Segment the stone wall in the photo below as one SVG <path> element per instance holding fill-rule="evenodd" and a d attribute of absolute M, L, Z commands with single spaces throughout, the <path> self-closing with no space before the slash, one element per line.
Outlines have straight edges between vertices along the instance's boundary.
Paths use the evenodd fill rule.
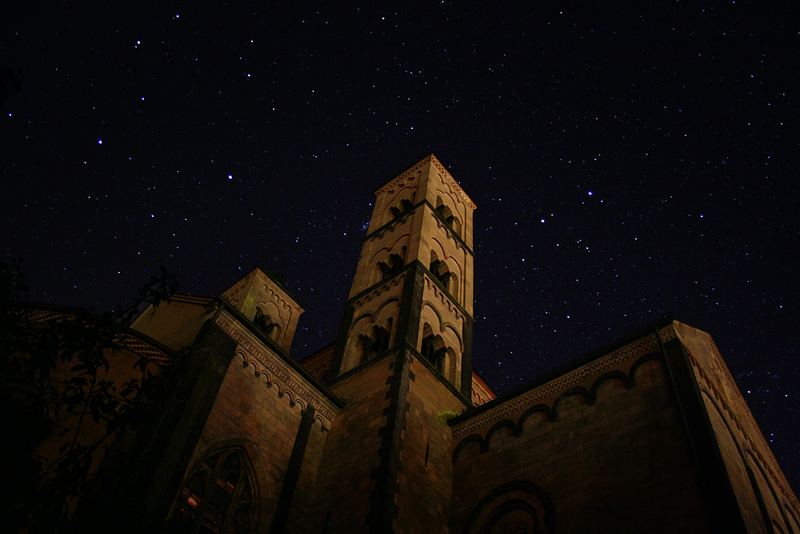
<path fill-rule="evenodd" d="M 472 385 L 471 392 L 472 402 L 474 406 L 479 406 L 497 397 L 491 389 L 476 372 L 473 371 L 472 376 Z"/>
<path fill-rule="evenodd" d="M 685 349 L 710 423 L 729 479 L 748 532 L 800 532 L 800 508 L 796 497 L 784 476 L 736 384 L 711 337 L 706 333 L 681 323 L 675 323 L 678 337 Z"/>
<path fill-rule="evenodd" d="M 394 525 L 394 531 L 400 533 L 437 532 L 446 533 L 451 498 L 453 467 L 451 459 L 452 443 L 452 434 L 447 422 L 448 418 L 464 409 L 464 403 L 418 358 L 410 357 L 408 369 L 410 375 L 399 459 L 400 466 L 397 484 L 398 489 L 395 501 L 397 515 Z"/>
<path fill-rule="evenodd" d="M 451 531 L 499 531 L 521 525 L 547 532 L 700 532 L 708 529 L 682 422 L 667 372 L 653 336 L 648 336 L 517 397 L 530 399 L 530 403 L 515 403 L 515 397 L 484 411 L 479 423 L 466 419 L 453 426 L 458 441 L 455 447 Z M 584 379 L 587 387 L 574 383 Z"/>
<path fill-rule="evenodd" d="M 372 475 L 379 463 L 379 451 L 381 443 L 381 430 L 385 425 L 390 402 L 387 397 L 389 389 L 388 380 L 393 373 L 394 357 L 385 357 L 357 369 L 341 378 L 330 387 L 333 393 L 346 402 L 346 407 L 340 411 L 332 425 L 323 450 L 320 474 L 316 488 L 316 506 L 310 515 L 315 520 L 310 532 L 322 532 L 324 527 L 328 533 L 344 532 L 358 532 L 366 530 L 369 507 L 370 491 L 374 485 Z"/>
<path fill-rule="evenodd" d="M 330 380 L 333 373 L 332 364 L 336 344 L 332 343 L 324 347 L 300 361 L 298 363 L 304 367 L 309 374 L 315 378 L 319 383 L 324 384 Z"/>
<path fill-rule="evenodd" d="M 169 301 L 162 302 L 157 306 L 149 306 L 133 321 L 131 328 L 141 332 L 174 350 L 181 350 L 194 342 L 202 326 L 211 316 L 214 311 L 207 306 L 212 302 L 211 298 L 190 296 L 178 294 L 171 297 Z"/>
<path fill-rule="evenodd" d="M 222 331 L 236 342 L 235 355 L 230 363 L 187 468 L 185 476 L 205 457 L 223 448 L 236 447 L 243 449 L 251 465 L 257 491 L 256 504 L 257 529 L 262 530 L 272 528 L 279 507 L 283 507 L 283 528 L 292 532 L 293 525 L 305 520 L 302 514 L 311 504 L 327 432 L 338 408 L 309 383 L 280 356 L 258 340 L 256 336 L 224 311 L 216 320 Z M 302 447 L 296 446 L 304 411 L 311 421 Z"/>
<path fill-rule="evenodd" d="M 259 511 L 259 528 L 271 525 L 281 490 L 281 486 L 300 423 L 300 409 L 291 406 L 288 398 L 279 399 L 277 387 L 268 388 L 265 383 L 254 376 L 252 369 L 244 368 L 242 358 L 234 358 L 225 377 L 189 464 L 188 472 L 201 459 L 219 449 L 229 446 L 242 446 L 252 464 L 258 489 Z"/>

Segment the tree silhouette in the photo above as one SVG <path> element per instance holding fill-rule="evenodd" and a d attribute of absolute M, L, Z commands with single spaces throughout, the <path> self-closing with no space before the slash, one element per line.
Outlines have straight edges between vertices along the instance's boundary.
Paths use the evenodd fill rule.
<path fill-rule="evenodd" d="M 152 401 L 160 396 L 160 374 L 151 358 L 132 349 L 132 342 L 139 342 L 127 327 L 143 306 L 167 301 L 177 286 L 175 278 L 163 269 L 143 287 L 132 304 L 117 311 L 98 315 L 85 312 L 56 310 L 25 304 L 28 294 L 19 260 L 0 264 L 0 409 L 8 426 L 0 440 L 0 475 L 5 482 L 0 498 L 6 531 L 53 532 L 70 530 L 69 522 L 80 497 L 86 494 L 97 474 L 97 468 L 107 456 L 111 443 L 138 427 L 145 411 Z"/>

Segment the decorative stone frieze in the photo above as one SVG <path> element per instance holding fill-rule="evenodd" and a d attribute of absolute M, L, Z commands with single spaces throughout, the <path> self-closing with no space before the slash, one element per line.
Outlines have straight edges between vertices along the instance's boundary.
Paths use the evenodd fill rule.
<path fill-rule="evenodd" d="M 436 283 L 426 274 L 424 277 L 425 289 L 430 291 L 436 298 L 439 304 L 440 304 L 451 313 L 453 317 L 460 326 L 463 322 L 464 316 L 459 307 L 454 304 L 451 296 L 440 289 L 440 286 Z"/>
<path fill-rule="evenodd" d="M 449 172 L 434 155 L 431 155 L 431 162 L 439 174 L 441 181 L 449 188 L 451 192 L 464 202 L 469 207 L 474 210 L 478 207 L 475 204 L 467 195 Z"/>
<path fill-rule="evenodd" d="M 402 285 L 406 275 L 404 273 L 394 277 L 382 284 L 378 285 L 370 291 L 353 302 L 354 307 L 359 308 L 363 306 L 374 299 L 379 297 L 396 286 Z"/>
<path fill-rule="evenodd" d="M 424 159 L 415 164 L 393 179 L 375 191 L 376 196 L 386 193 L 392 195 L 396 192 L 411 184 L 416 184 L 421 176 L 426 160 Z"/>
<path fill-rule="evenodd" d="M 705 354 L 699 354 L 687 348 L 686 352 L 701 390 L 711 397 L 723 412 L 729 423 L 733 425 L 742 439 L 745 450 L 755 456 L 768 472 L 772 480 L 778 484 L 784 497 L 796 502 L 794 495 L 767 442 L 760 430 L 733 377 L 723 360 L 711 336 L 707 333 L 676 321 L 675 326 L 679 338 L 693 337 L 701 340 L 706 349 Z M 731 391 L 735 394 L 725 394 Z"/>
<path fill-rule="evenodd" d="M 453 229 L 442 222 L 438 217 L 431 213 L 431 217 L 433 218 L 438 229 L 443 230 L 448 242 L 452 242 L 456 249 L 460 249 L 467 253 L 472 254 L 472 252 L 467 246 L 465 242 L 461 240 L 454 237 L 455 233 Z"/>
<path fill-rule="evenodd" d="M 325 396 L 316 391 L 315 387 L 309 384 L 287 364 L 285 363 L 234 318 L 226 312 L 222 312 L 215 321 L 218 326 L 238 344 L 236 351 L 237 356 L 241 357 L 245 366 L 253 366 L 257 377 L 264 376 L 268 387 L 276 386 L 280 397 L 287 396 L 291 405 L 299 404 L 303 411 L 309 405 L 315 408 L 315 417 L 323 430 L 328 430 L 336 414 L 336 408 Z"/>
<path fill-rule="evenodd" d="M 484 432 L 496 423 L 537 405 L 552 407 L 561 396 L 575 390 L 591 391 L 596 380 L 605 374 L 614 371 L 620 371 L 628 375 L 631 367 L 642 356 L 659 351 L 659 344 L 655 335 L 648 335 L 637 340 L 593 361 L 540 386 L 519 395 L 486 411 L 477 414 L 455 425 L 452 430 L 455 443 L 470 434 Z M 675 338 L 673 329 L 665 326 L 658 332 L 662 342 Z"/>

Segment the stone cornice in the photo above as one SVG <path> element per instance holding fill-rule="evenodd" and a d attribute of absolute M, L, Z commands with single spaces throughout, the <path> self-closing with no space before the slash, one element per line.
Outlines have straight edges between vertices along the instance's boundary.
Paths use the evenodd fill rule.
<path fill-rule="evenodd" d="M 418 262 L 426 277 L 426 281 L 427 281 L 437 288 L 442 295 L 446 296 L 452 306 L 456 307 L 465 317 L 469 318 L 469 320 L 474 322 L 474 316 L 460 303 L 456 299 L 433 274 L 425 265 L 420 262 Z"/>
<path fill-rule="evenodd" d="M 457 308 L 461 313 L 472 321 L 474 321 L 473 317 L 449 292 L 433 274 L 419 260 L 414 260 L 406 264 L 402 271 L 387 279 L 381 281 L 360 292 L 347 300 L 352 305 L 356 305 L 363 299 L 370 300 L 374 298 L 395 285 L 402 282 L 408 272 L 415 264 L 419 264 L 429 281 L 438 288 L 439 292 L 445 295 L 451 304 Z"/>
<path fill-rule="evenodd" d="M 424 158 L 405 170 L 375 191 L 375 195 L 377 196 L 386 192 L 391 193 L 404 187 L 411 181 L 415 181 L 418 180 L 426 163 L 428 158 Z"/>
<path fill-rule="evenodd" d="M 303 411 L 309 406 L 313 406 L 315 410 L 315 419 L 320 423 L 322 430 L 328 430 L 336 414 L 337 408 L 327 397 L 315 389 L 313 385 L 308 383 L 276 354 L 272 354 L 262 342 L 239 323 L 235 317 L 226 311 L 222 311 L 215 320 L 216 324 L 237 343 L 236 354 L 241 357 L 244 367 L 253 366 L 256 377 L 265 377 L 267 387 L 277 386 L 278 397 L 287 397 L 291 406 L 299 405 Z"/>
<path fill-rule="evenodd" d="M 476 204 L 472 200 L 464 191 L 451 174 L 435 155 L 431 153 L 413 165 L 379 188 L 375 192 L 376 196 L 386 192 L 392 193 L 394 189 L 400 189 L 406 186 L 408 182 L 419 178 L 426 163 L 430 162 L 435 169 L 442 177 L 444 183 L 469 207 L 473 210 L 477 208 Z"/>
<path fill-rule="evenodd" d="M 222 296 L 230 303 L 238 308 L 242 305 L 241 299 L 247 292 L 251 290 L 251 283 L 257 283 L 261 285 L 268 297 L 272 297 L 274 303 L 281 306 L 285 310 L 293 311 L 299 315 L 303 313 L 303 309 L 280 283 L 277 282 L 269 275 L 260 268 L 256 267 L 229 288 L 223 292 Z"/>
<path fill-rule="evenodd" d="M 438 172 L 442 175 L 443 181 L 465 204 L 473 210 L 477 208 L 476 204 L 469 197 L 450 173 L 433 153 L 429 157 L 431 162 Z"/>
<path fill-rule="evenodd" d="M 398 225 L 402 223 L 421 206 L 426 205 L 430 208 L 432 214 L 436 221 L 439 228 L 444 228 L 448 237 L 452 239 L 456 242 L 456 246 L 463 249 L 474 257 L 474 253 L 472 249 L 451 227 L 447 225 L 431 203 L 427 200 L 422 200 L 413 206 L 412 210 L 403 215 L 402 217 L 393 219 L 384 224 L 366 235 L 362 240 L 363 243 L 375 237 L 380 237 Z"/>
<path fill-rule="evenodd" d="M 637 361 L 644 356 L 659 352 L 659 343 L 654 333 L 638 339 L 534 388 L 530 389 L 499 403 L 489 402 L 486 409 L 479 411 L 473 415 L 466 414 L 463 419 L 453 423 L 452 427 L 454 443 L 458 443 L 464 437 L 474 433 L 483 434 L 496 423 L 520 415 L 527 409 L 541 405 L 552 419 L 558 399 L 565 395 L 576 393 L 590 395 L 595 391 L 598 380 L 612 373 L 629 377 Z M 675 338 L 674 329 L 669 325 L 660 329 L 659 334 L 662 341 Z"/>
<path fill-rule="evenodd" d="M 361 306 L 365 303 L 370 301 L 378 297 L 393 287 L 402 284 L 407 273 L 407 269 L 404 269 L 396 274 L 373 285 L 349 299 L 347 300 L 354 306 Z"/>
<path fill-rule="evenodd" d="M 800 507 L 795 495 L 752 414 L 734 379 L 717 348 L 712 337 L 707 333 L 676 321 L 675 326 L 678 337 L 691 336 L 699 338 L 705 343 L 709 351 L 708 365 L 703 365 L 702 356 L 693 353 L 686 347 L 686 353 L 697 378 L 701 390 L 712 397 L 746 441 L 747 450 L 757 457 L 780 487 L 783 497 L 792 502 L 796 509 Z M 723 394 L 725 390 L 735 392 L 730 396 Z M 681 342 L 685 347 L 689 344 Z"/>
<path fill-rule="evenodd" d="M 441 305 L 454 315 L 456 320 L 463 323 L 466 314 L 464 308 L 459 305 L 458 304 L 450 293 L 444 289 L 442 283 L 437 283 L 432 276 L 425 272 L 423 279 L 426 288 L 431 290 L 431 291 Z"/>

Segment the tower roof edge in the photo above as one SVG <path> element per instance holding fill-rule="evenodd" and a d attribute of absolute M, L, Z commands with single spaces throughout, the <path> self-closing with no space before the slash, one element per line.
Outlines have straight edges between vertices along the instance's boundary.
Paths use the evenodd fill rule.
<path fill-rule="evenodd" d="M 394 182 L 403 180 L 408 173 L 426 164 L 430 164 L 445 176 L 451 180 L 469 207 L 474 210 L 478 207 L 467 194 L 458 182 L 449 171 L 434 152 L 431 152 L 408 167 L 390 180 L 386 182 L 375 190 L 373 194 L 377 195 L 393 185 Z"/>

